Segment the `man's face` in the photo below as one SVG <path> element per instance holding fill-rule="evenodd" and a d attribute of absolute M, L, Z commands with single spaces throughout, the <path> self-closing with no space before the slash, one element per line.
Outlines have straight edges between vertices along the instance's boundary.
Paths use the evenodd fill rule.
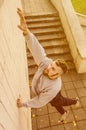
<path fill-rule="evenodd" d="M 57 66 L 55 62 L 52 62 L 44 71 L 45 76 L 46 75 L 51 79 L 55 79 L 59 77 L 59 75 L 60 77 L 63 72 L 62 68 L 59 66 Z"/>

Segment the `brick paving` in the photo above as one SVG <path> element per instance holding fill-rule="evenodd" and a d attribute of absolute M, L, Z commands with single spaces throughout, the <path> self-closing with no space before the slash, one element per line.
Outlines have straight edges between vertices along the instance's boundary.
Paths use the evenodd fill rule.
<path fill-rule="evenodd" d="M 61 115 L 56 111 L 56 109 L 49 104 L 41 108 L 37 109 L 32 109 L 32 129 L 35 130 L 86 130 L 86 73 L 80 74 L 79 74 L 74 70 L 70 70 L 66 75 L 65 73 L 62 77 L 63 86 L 62 84 L 62 92 L 64 96 L 75 98 L 76 96 L 79 97 L 80 101 L 80 106 L 77 108 L 74 107 L 76 106 L 65 107 L 65 109 L 69 109 L 69 114 L 67 118 L 67 119 L 63 125 L 63 123 L 59 123 L 58 121 Z M 37 14 L 42 13 L 42 14 L 45 13 L 54 12 L 56 11 L 54 7 L 51 4 L 49 0 L 28 0 L 29 4 L 28 11 L 25 12 L 28 12 L 30 14 L 39 13 Z"/>
<path fill-rule="evenodd" d="M 63 123 L 59 123 L 59 120 L 61 116 L 54 107 L 53 107 L 49 104 L 48 104 L 45 106 L 41 108 L 37 109 L 32 109 L 32 126 L 33 130 L 58 130 L 56 129 L 61 130 L 86 130 L 86 74 L 76 74 L 78 73 L 74 70 L 69 71 L 66 75 L 65 73 L 62 77 L 63 84 L 62 89 L 62 94 L 67 97 L 76 98 L 74 97 L 79 97 L 80 101 L 80 105 L 77 109 L 75 106 L 65 107 L 66 110 L 69 110 L 69 114 L 64 124 Z"/>

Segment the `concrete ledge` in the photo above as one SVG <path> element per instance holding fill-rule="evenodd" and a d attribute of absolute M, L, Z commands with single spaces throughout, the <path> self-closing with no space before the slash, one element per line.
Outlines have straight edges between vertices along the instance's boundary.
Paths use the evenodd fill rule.
<path fill-rule="evenodd" d="M 70 0 L 58 0 L 58 2 L 55 0 L 51 0 L 52 3 L 59 12 L 59 13 L 62 23 L 67 39 L 69 43 L 69 45 L 71 52 L 72 56 L 74 60 L 75 65 L 78 73 L 81 73 L 86 72 L 86 42 L 85 35 L 81 27 L 77 16 L 72 5 Z"/>
<path fill-rule="evenodd" d="M 76 13 L 79 19 L 80 23 L 82 26 L 86 26 L 86 15 L 80 14 L 81 13 Z"/>
<path fill-rule="evenodd" d="M 78 17 L 80 24 L 84 32 L 86 38 L 86 15 L 80 14 L 81 13 L 76 13 Z"/>

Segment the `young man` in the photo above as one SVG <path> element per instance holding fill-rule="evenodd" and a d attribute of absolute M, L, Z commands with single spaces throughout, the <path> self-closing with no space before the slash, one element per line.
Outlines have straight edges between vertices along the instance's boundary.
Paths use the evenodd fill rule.
<path fill-rule="evenodd" d="M 67 66 L 65 61 L 63 60 L 58 59 L 55 61 L 47 57 L 46 58 L 46 54 L 44 50 L 36 38 L 30 31 L 27 27 L 22 11 L 21 11 L 18 7 L 17 12 L 20 18 L 20 25 L 18 25 L 19 29 L 22 31 L 26 41 L 29 49 L 33 56 L 35 61 L 38 66 L 38 69 L 33 79 L 32 84 L 32 90 L 35 95 L 35 97 L 24 103 L 19 99 L 17 99 L 17 107 L 24 107 L 39 108 L 47 104 L 47 103 L 51 103 L 51 105 L 55 107 L 62 115 L 61 121 L 64 121 L 66 118 L 68 112 L 62 107 L 64 106 L 68 106 L 74 104 L 78 105 L 78 99 L 72 99 L 66 98 L 61 95 L 61 85 L 62 87 L 61 75 L 67 71 Z"/>

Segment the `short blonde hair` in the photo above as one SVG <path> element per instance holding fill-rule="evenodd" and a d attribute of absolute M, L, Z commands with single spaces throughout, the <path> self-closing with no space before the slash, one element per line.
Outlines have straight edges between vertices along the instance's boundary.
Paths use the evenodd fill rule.
<path fill-rule="evenodd" d="M 61 67 L 64 73 L 66 73 L 68 71 L 68 67 L 66 61 L 62 59 L 59 59 L 55 60 L 56 65 Z"/>

